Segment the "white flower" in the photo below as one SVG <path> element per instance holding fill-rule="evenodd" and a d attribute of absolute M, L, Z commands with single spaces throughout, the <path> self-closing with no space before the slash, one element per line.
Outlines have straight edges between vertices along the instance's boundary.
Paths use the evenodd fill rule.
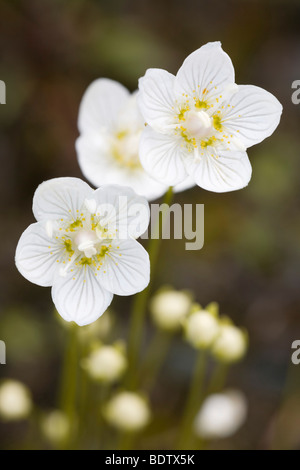
<path fill-rule="evenodd" d="M 135 192 L 144 196 L 150 200 L 159 197 L 165 193 L 168 187 L 151 178 L 142 167 L 139 157 L 139 147 L 140 137 L 144 127 L 144 121 L 139 111 L 136 100 L 137 93 L 130 94 L 126 88 L 116 81 L 102 78 L 94 81 L 88 88 L 83 96 L 79 111 L 78 126 L 81 135 L 76 142 L 76 147 L 79 164 L 84 175 L 93 184 L 98 187 L 103 184 L 121 184 L 133 188 Z M 187 179 L 174 190 L 181 191 L 195 185 L 194 180 Z"/>
<path fill-rule="evenodd" d="M 149 222 L 149 209 L 147 201 L 142 197 L 137 195 L 129 188 L 111 185 L 103 186 L 95 191 L 78 178 L 58 178 L 42 183 L 36 191 L 33 200 L 33 212 L 38 222 L 30 225 L 20 238 L 16 252 L 16 265 L 22 275 L 32 282 L 41 286 L 52 286 L 52 297 L 57 310 L 66 321 L 74 321 L 79 325 L 89 324 L 101 316 L 111 302 L 114 294 L 123 295 L 131 295 L 142 290 L 148 285 L 150 269 L 148 253 L 135 239 L 145 231 Z"/>
<path fill-rule="evenodd" d="M 210 439 L 225 438 L 234 434 L 245 422 L 247 414 L 247 402 L 244 395 L 240 392 L 236 390 L 228 390 L 228 391 L 211 395 L 204 401 L 194 421 L 194 430 L 196 435 L 203 438 Z"/>
<path fill-rule="evenodd" d="M 279 123 L 282 107 L 273 95 L 258 87 L 247 85 L 236 85 L 233 66 L 229 56 L 223 51 L 219 42 L 214 42 L 205 45 L 188 56 L 175 76 L 162 69 L 149 69 L 139 82 L 138 105 L 148 125 L 143 132 L 140 145 L 140 157 L 142 165 L 150 175 L 165 184 L 174 185 L 181 182 L 189 175 L 201 187 L 210 191 L 223 192 L 235 190 L 245 187 L 251 178 L 251 168 L 246 149 L 271 135 Z"/>
<path fill-rule="evenodd" d="M 87 358 L 82 361 L 82 365 L 92 379 L 108 383 L 114 382 L 121 377 L 125 370 L 127 365 L 127 361 L 123 349 L 122 345 L 118 344 L 113 345 L 101 345 L 92 351 Z"/>
<path fill-rule="evenodd" d="M 32 401 L 30 392 L 26 386 L 22 383 L 16 380 L 8 379 L 3 382 L 0 386 L 0 417 L 5 420 L 18 420 L 26 418 L 30 413 L 32 409 Z"/>
<path fill-rule="evenodd" d="M 233 325 L 226 322 L 221 324 L 219 329 L 219 333 L 212 347 L 212 353 L 218 360 L 229 363 L 235 362 L 243 358 L 246 352 L 248 340 L 247 339 L 247 335 L 244 331 Z"/>
<path fill-rule="evenodd" d="M 210 347 L 217 336 L 219 332 L 219 322 L 217 317 L 210 312 L 206 310 L 198 310 L 189 315 L 184 323 L 185 333 L 186 338 L 189 343 L 196 348 L 202 349 L 206 349 Z"/>
<path fill-rule="evenodd" d="M 150 419 L 150 412 L 149 407 L 145 399 L 137 394 L 132 392 L 128 392 L 124 391 L 119 393 L 109 400 L 105 408 L 104 413 L 106 420 L 113 426 L 121 430 L 129 432 L 139 431 L 147 425 Z"/>
<path fill-rule="evenodd" d="M 149 308 L 156 326 L 164 330 L 171 331 L 176 331 L 181 327 L 183 318 L 188 314 L 192 304 L 192 300 L 190 295 L 183 291 L 177 291 L 167 288 L 169 289 L 163 289 L 155 294 L 151 300 Z"/>

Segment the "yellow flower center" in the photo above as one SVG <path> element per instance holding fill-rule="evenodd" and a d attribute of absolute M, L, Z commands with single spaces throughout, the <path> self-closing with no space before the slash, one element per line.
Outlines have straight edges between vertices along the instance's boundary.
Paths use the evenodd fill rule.
<path fill-rule="evenodd" d="M 59 254 L 56 260 L 61 267 L 59 272 L 62 276 L 66 275 L 68 271 L 74 271 L 74 264 L 77 268 L 90 267 L 94 270 L 95 277 L 102 266 L 105 256 L 107 256 L 112 248 L 111 241 L 116 235 L 116 230 L 107 226 L 102 226 L 101 221 L 100 214 L 96 213 L 91 214 L 85 207 L 82 212 L 78 211 L 76 219 L 61 219 L 54 224 L 50 220 L 48 224 L 48 235 L 54 238 L 63 247 L 64 251 Z M 54 254 L 55 246 L 48 246 L 50 254 Z"/>
<path fill-rule="evenodd" d="M 227 141 L 229 137 L 223 133 L 223 126 L 220 111 L 212 112 L 213 104 L 209 104 L 205 99 L 205 96 L 201 99 L 195 95 L 193 99 L 191 99 L 186 95 L 184 95 L 185 102 L 182 103 L 178 109 L 178 112 L 176 116 L 178 123 L 175 127 L 175 134 L 183 138 L 184 142 L 183 144 L 189 152 L 193 152 L 196 149 L 200 149 L 200 155 L 202 155 L 203 149 L 207 149 L 209 147 L 215 147 L 219 144 L 223 144 Z M 215 157 L 217 153 L 213 152 L 211 155 Z M 215 100 L 218 103 L 220 97 Z M 206 91 L 202 93 L 205 95 Z"/>

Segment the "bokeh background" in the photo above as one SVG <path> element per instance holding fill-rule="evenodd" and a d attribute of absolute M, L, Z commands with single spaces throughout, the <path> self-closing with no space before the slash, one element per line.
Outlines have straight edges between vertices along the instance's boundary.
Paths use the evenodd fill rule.
<path fill-rule="evenodd" d="M 65 339 L 63 330 L 54 313 L 49 290 L 25 281 L 13 265 L 15 248 L 22 231 L 34 220 L 31 210 L 32 194 L 39 183 L 52 177 L 67 176 L 82 177 L 77 161 L 74 145 L 77 134 L 77 113 L 82 94 L 90 82 L 99 77 L 108 77 L 120 81 L 132 91 L 137 88 L 137 80 L 150 67 L 161 67 L 175 74 L 186 55 L 209 41 L 220 40 L 235 65 L 237 83 L 261 86 L 274 94 L 284 106 L 282 121 L 274 136 L 248 151 L 253 168 L 252 180 L 246 189 L 228 194 L 215 194 L 196 188 L 176 195 L 176 203 L 205 203 L 205 246 L 198 252 L 184 250 L 184 240 L 164 241 L 154 288 L 167 283 L 179 289 L 187 288 L 193 291 L 197 301 L 204 305 L 212 301 L 220 302 L 221 313 L 231 316 L 237 324 L 248 329 L 250 341 L 249 353 L 243 362 L 232 368 L 228 380 L 229 385 L 243 390 L 249 401 L 249 414 L 247 422 L 236 436 L 213 444 L 215 448 L 238 449 L 300 448 L 300 366 L 291 365 L 291 343 L 300 337 L 300 149 L 300 107 L 291 103 L 292 82 L 300 78 L 300 4 L 298 0 L 214 0 L 208 1 L 150 0 L 42 0 L 0 0 L 0 77 L 7 85 L 7 104 L 0 106 L 0 198 L 1 202 L 0 245 L 0 337 L 7 345 L 7 365 L 0 365 L 0 377 L 14 377 L 28 384 L 39 408 L 54 408 Z M 173 345 L 153 398 L 154 406 L 176 411 L 183 401 L 192 365 L 192 350 L 178 339 Z M 28 424 L 0 424 L 1 448 L 16 448 L 28 440 Z M 115 298 L 112 308 L 120 326 L 112 333 L 115 338 L 126 335 L 131 298 Z M 142 445 L 154 448 L 170 448 L 172 439 L 167 430 L 156 439 L 150 436 Z M 46 445 L 37 434 L 30 443 L 31 448 L 42 448 Z"/>

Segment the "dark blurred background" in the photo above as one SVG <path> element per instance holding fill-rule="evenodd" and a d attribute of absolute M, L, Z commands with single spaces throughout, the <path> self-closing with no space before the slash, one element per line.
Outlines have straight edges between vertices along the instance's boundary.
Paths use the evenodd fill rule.
<path fill-rule="evenodd" d="M 291 103 L 292 82 L 300 78 L 300 2 L 296 0 L 215 0 L 207 1 L 151 0 L 111 1 L 83 0 L 0 0 L 0 77 L 7 85 L 7 104 L 0 106 L 0 155 L 1 239 L 0 338 L 7 344 L 7 364 L 0 367 L 1 376 L 18 378 L 28 384 L 39 407 L 54 407 L 64 338 L 53 312 L 49 289 L 40 288 L 24 280 L 14 266 L 14 251 L 22 231 L 34 221 L 31 209 L 32 197 L 37 184 L 52 177 L 67 176 L 82 177 L 73 145 L 77 136 L 77 113 L 82 94 L 90 82 L 99 77 L 108 77 L 120 81 L 132 91 L 137 87 L 137 80 L 150 67 L 161 67 L 175 74 L 187 54 L 209 41 L 221 40 L 224 49 L 231 57 L 236 70 L 236 83 L 261 86 L 274 94 L 284 106 L 282 121 L 274 136 L 248 151 L 253 167 L 253 179 L 245 190 L 226 194 L 215 194 L 196 188 L 176 195 L 176 203 L 205 203 L 205 246 L 198 252 L 184 250 L 184 241 L 165 241 L 154 288 L 166 283 L 193 290 L 197 301 L 204 305 L 212 301 L 219 301 L 221 312 L 249 330 L 250 350 L 245 361 L 231 369 L 228 385 L 242 388 L 250 401 L 248 422 L 237 436 L 219 444 L 219 448 L 300 448 L 300 398 L 299 389 L 300 366 L 291 365 L 291 342 L 300 338 L 300 291 L 299 287 L 300 259 L 300 107 Z M 178 341 L 174 346 L 165 367 L 161 388 L 155 399 L 159 404 L 182 399 L 191 369 L 191 350 Z M 24 431 L 18 427 L 5 427 L 0 431 L 1 447 L 11 447 Z M 116 316 L 120 315 L 126 329 L 131 299 L 116 299 L 113 304 Z"/>

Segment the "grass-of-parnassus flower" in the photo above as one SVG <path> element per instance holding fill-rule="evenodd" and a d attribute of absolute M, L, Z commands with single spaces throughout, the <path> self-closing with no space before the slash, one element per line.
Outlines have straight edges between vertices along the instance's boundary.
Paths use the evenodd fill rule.
<path fill-rule="evenodd" d="M 33 212 L 37 222 L 30 225 L 22 235 L 18 243 L 15 260 L 17 268 L 26 279 L 41 286 L 52 286 L 52 298 L 59 314 L 67 321 L 73 321 L 80 325 L 86 325 L 98 319 L 111 303 L 114 294 L 123 295 L 131 295 L 144 289 L 149 284 L 150 266 L 148 253 L 136 240 L 147 228 L 149 221 L 149 209 L 147 200 L 138 195 L 130 188 L 114 185 L 105 185 L 94 191 L 88 184 L 77 178 L 57 178 L 42 183 L 35 192 L 33 200 Z"/>
<path fill-rule="evenodd" d="M 134 191 L 150 200 L 160 197 L 167 191 L 168 186 L 157 181 L 147 174 L 140 162 L 139 155 L 139 147 L 140 137 L 144 127 L 144 122 L 136 102 L 137 91 L 132 94 L 121 84 L 113 80 L 105 78 L 100 78 L 91 83 L 84 94 L 79 108 L 78 125 L 80 136 L 76 142 L 76 149 L 80 168 L 87 179 L 97 187 L 106 184 L 119 184 L 131 187 Z M 181 191 L 195 185 L 192 179 L 187 179 L 174 190 Z"/>
<path fill-rule="evenodd" d="M 194 420 L 194 433 L 201 438 L 208 439 L 217 439 L 229 437 L 235 433 L 245 422 L 247 415 L 248 403 L 243 393 L 237 390 L 227 390 L 221 393 L 212 394 L 205 399 L 201 407 Z"/>
<path fill-rule="evenodd" d="M 188 176 L 194 179 L 195 183 L 204 189 L 216 192 L 223 192 L 241 189 L 249 183 L 252 171 L 246 150 L 271 135 L 279 123 L 283 107 L 272 94 L 256 86 L 235 84 L 234 70 L 230 57 L 222 50 L 220 42 L 213 42 L 205 45 L 188 56 L 175 76 L 162 69 L 148 69 L 144 77 L 139 80 L 139 89 L 138 102 L 142 114 L 147 125 L 141 136 L 140 153 L 141 162 L 146 171 L 154 178 L 164 184 L 175 185 L 181 182 Z"/>

